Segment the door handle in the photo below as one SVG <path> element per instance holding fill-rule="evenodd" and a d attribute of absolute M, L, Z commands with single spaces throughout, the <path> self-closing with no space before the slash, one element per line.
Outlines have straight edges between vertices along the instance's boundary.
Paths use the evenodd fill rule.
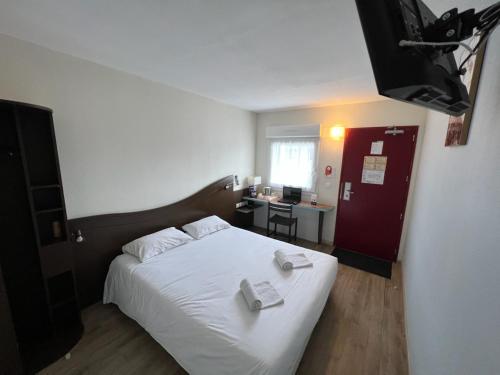
<path fill-rule="evenodd" d="M 351 191 L 351 182 L 347 182 L 346 180 L 343 185 L 342 199 L 345 201 L 349 201 L 350 199 L 351 194 L 355 193 Z"/>

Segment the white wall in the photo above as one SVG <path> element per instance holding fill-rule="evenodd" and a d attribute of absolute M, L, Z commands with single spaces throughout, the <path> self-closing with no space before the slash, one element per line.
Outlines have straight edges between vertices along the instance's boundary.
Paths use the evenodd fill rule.
<path fill-rule="evenodd" d="M 383 100 L 375 102 L 286 111 L 261 113 L 257 115 L 256 174 L 263 176 L 263 186 L 267 181 L 269 170 L 269 151 L 268 142 L 265 137 L 266 127 L 270 126 L 312 124 L 321 124 L 320 152 L 318 170 L 318 202 L 337 206 L 337 202 L 343 147 L 343 142 L 333 140 L 329 135 L 330 128 L 336 124 L 351 128 L 356 127 L 406 125 L 424 125 L 427 111 L 418 107 L 395 101 Z M 313 241 L 317 241 L 317 213 L 295 210 L 299 217 L 298 236 Z M 336 211 L 325 214 L 323 237 L 326 242 L 332 242 L 334 233 Z M 266 225 L 266 213 L 264 209 L 259 209 L 256 215 L 255 224 L 263 227 Z M 323 172 L 326 165 L 332 165 L 334 169 L 334 178 L 326 178 Z M 418 152 L 420 143 L 419 139 L 415 160 L 418 166 Z M 421 126 L 419 130 L 419 138 L 424 134 L 424 130 Z M 403 249 L 404 237 L 401 244 Z"/>
<path fill-rule="evenodd" d="M 56 134 L 68 213 L 69 218 L 98 214 L 146 209 L 174 202 L 191 194 L 217 179 L 236 172 L 241 180 L 254 173 L 255 151 L 255 114 L 172 88 L 8 37 L 0 34 L 0 98 L 32 103 L 53 108 Z"/>
<path fill-rule="evenodd" d="M 489 42 L 467 146 L 444 147 L 447 124 L 447 116 L 434 112 L 429 113 L 415 191 L 414 204 L 408 232 L 406 252 L 404 260 L 404 274 L 407 335 L 411 374 L 416 375 L 465 375 L 472 374 L 491 375 L 500 374 L 500 31 L 498 29 Z"/>

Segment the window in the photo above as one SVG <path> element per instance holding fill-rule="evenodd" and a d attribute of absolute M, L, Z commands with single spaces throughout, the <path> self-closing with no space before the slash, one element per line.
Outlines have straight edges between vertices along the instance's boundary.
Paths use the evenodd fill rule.
<path fill-rule="evenodd" d="M 269 180 L 272 187 L 281 187 L 284 185 L 288 185 L 301 188 L 306 191 L 315 191 L 318 139 L 274 139 L 270 141 L 270 176 Z"/>

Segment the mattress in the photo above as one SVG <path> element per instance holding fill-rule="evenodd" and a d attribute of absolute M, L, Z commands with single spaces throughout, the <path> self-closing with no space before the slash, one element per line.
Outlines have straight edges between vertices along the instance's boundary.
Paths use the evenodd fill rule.
<path fill-rule="evenodd" d="M 293 374 L 298 366 L 312 331 L 321 314 L 335 279 L 338 265 L 336 258 L 326 254 L 302 248 L 237 228 L 231 227 L 173 249 L 142 263 L 131 255 L 123 254 L 113 260 L 106 279 L 103 299 L 104 303 L 115 303 L 121 311 L 136 321 L 175 358 L 184 369 L 191 374 L 215 375 L 230 374 Z M 284 304 L 258 311 L 250 311 L 239 289 L 240 280 L 247 277 L 251 282 L 269 281 L 284 298 Z M 313 267 L 284 272 L 280 269 L 272 254 L 278 249 L 303 252 L 313 261 Z"/>

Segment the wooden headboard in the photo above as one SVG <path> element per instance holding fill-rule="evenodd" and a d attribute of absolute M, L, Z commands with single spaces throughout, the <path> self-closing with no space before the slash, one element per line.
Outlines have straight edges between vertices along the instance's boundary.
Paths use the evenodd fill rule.
<path fill-rule="evenodd" d="M 80 305 L 84 307 L 100 301 L 102 297 L 104 283 L 111 261 L 121 253 L 121 247 L 132 240 L 165 228 L 174 226 L 179 228 L 188 223 L 212 215 L 216 215 L 232 223 L 234 222 L 235 202 L 241 199 L 242 192 L 233 192 L 233 176 L 228 176 L 213 183 L 191 196 L 173 204 L 149 210 L 127 213 L 97 215 L 69 220 L 69 232 L 73 234 L 80 230 L 85 241 L 79 243 L 73 240 L 75 269 Z"/>

